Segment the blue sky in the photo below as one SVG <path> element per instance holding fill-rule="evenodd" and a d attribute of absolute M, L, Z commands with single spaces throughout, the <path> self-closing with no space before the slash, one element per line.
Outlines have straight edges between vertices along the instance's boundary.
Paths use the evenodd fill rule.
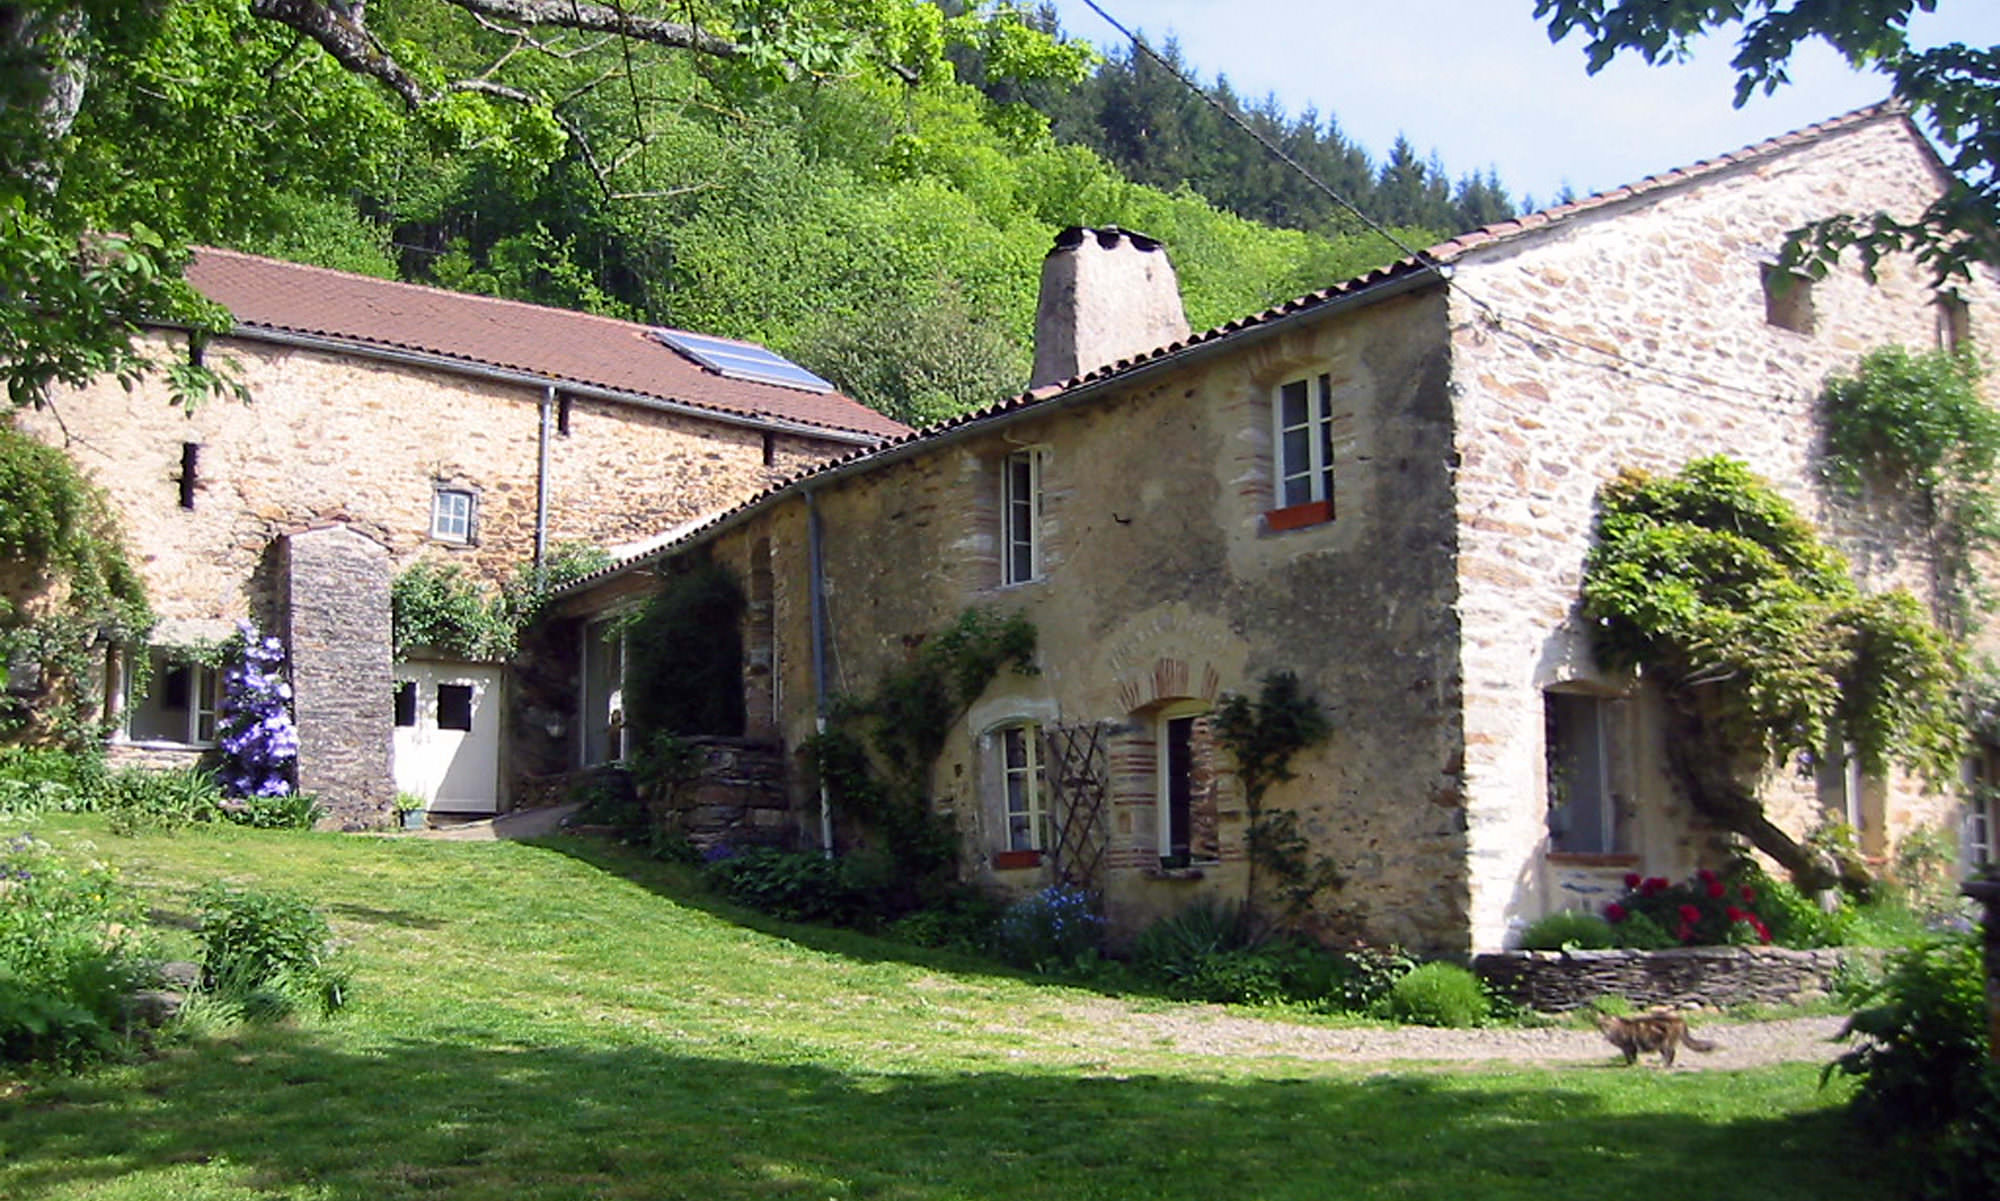
<path fill-rule="evenodd" d="M 1311 106 L 1338 120 L 1344 134 L 1379 160 L 1401 132 L 1424 154 L 1435 149 L 1452 175 L 1494 167 L 1517 200 L 1526 193 L 1545 203 L 1566 183 L 1582 196 L 1715 155 L 1880 100 L 1888 93 L 1885 78 L 1854 72 L 1816 41 L 1792 63 L 1793 85 L 1733 109 L 1733 38 L 1709 39 L 1687 63 L 1654 68 L 1629 55 L 1589 76 L 1578 35 L 1554 46 L 1532 14 L 1535 0 L 1097 0 L 1110 15 L 1156 42 L 1173 33 L 1206 84 L 1222 73 L 1239 95 L 1257 98 L 1272 92 L 1293 115 Z M 1940 0 L 1940 14 L 1920 15 L 1911 30 L 1920 43 L 2000 44 L 2000 5 L 1990 0 Z M 1081 0 L 1053 0 L 1066 31 L 1104 46 L 1123 39 Z"/>

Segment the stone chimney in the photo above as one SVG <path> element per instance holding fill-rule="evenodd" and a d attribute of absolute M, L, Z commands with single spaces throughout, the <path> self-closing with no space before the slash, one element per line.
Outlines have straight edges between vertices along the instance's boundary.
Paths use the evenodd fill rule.
<path fill-rule="evenodd" d="M 1189 332 L 1173 268 L 1158 240 L 1111 226 L 1100 229 L 1072 227 L 1059 233 L 1043 264 L 1035 328 L 1035 353 L 1030 389 L 1060 382 L 1187 337 Z"/>

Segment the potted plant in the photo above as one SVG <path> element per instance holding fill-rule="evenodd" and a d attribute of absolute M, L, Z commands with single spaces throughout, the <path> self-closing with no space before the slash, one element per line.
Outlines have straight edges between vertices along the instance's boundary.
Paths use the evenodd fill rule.
<path fill-rule="evenodd" d="M 394 807 L 398 827 L 408 830 L 420 830 L 427 827 L 426 803 L 423 798 L 408 792 L 399 792 L 395 798 Z"/>

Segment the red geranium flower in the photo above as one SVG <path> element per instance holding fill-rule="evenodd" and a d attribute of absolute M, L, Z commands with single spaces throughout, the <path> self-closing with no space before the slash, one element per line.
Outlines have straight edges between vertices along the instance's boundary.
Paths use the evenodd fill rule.
<path fill-rule="evenodd" d="M 1748 903 L 1754 901 L 1755 897 L 1755 891 L 1750 885 L 1745 885 L 1740 888 L 1740 894 L 1744 902 Z"/>
<path fill-rule="evenodd" d="M 1698 871 L 1697 875 L 1700 880 L 1705 883 L 1714 883 L 1717 879 L 1716 873 L 1712 869 L 1703 868 Z"/>
<path fill-rule="evenodd" d="M 1684 943 L 1691 942 L 1694 934 L 1693 927 L 1688 924 L 1684 923 L 1677 928 L 1676 936 L 1678 940 Z"/>
<path fill-rule="evenodd" d="M 1720 899 L 1726 894 L 1726 888 L 1719 880 L 1711 879 L 1707 884 L 1706 889 L 1708 896 L 1713 899 Z"/>
<path fill-rule="evenodd" d="M 1761 921 L 1753 919 L 1754 926 L 1759 936 L 1760 942 L 1766 944 L 1771 943 L 1771 934 L 1769 928 Z"/>
<path fill-rule="evenodd" d="M 1699 910 L 1691 904 L 1684 904 L 1678 907 L 1678 912 L 1683 922 L 1691 924 L 1698 922 L 1701 916 Z"/>
<path fill-rule="evenodd" d="M 1726 906 L 1725 912 L 1727 919 L 1732 922 L 1745 921 L 1747 916 L 1744 911 L 1733 905 Z"/>
<path fill-rule="evenodd" d="M 1606 905 L 1605 912 L 1606 919 L 1613 923 L 1622 922 L 1628 915 L 1628 911 L 1621 905 L 1616 902 Z"/>
<path fill-rule="evenodd" d="M 1641 876 L 1637 873 L 1627 873 L 1622 880 L 1626 889 L 1630 890 L 1637 889 L 1641 883 Z"/>

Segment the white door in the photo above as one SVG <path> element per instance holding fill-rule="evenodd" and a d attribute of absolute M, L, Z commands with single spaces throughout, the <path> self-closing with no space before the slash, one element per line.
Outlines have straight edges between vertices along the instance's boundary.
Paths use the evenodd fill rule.
<path fill-rule="evenodd" d="M 488 814 L 498 811 L 501 696 L 499 668 L 490 666 L 446 663 L 405 662 L 396 665 L 395 723 L 393 739 L 394 773 L 397 791 L 418 795 L 433 812 Z"/>

